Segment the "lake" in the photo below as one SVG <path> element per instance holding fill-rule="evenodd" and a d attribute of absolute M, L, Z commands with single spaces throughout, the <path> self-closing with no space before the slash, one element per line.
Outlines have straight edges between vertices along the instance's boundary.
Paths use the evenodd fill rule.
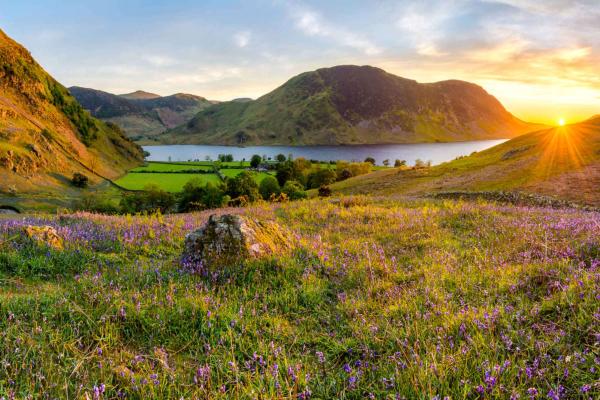
<path fill-rule="evenodd" d="M 484 140 L 478 141 L 442 143 L 367 145 L 328 146 L 250 146 L 246 147 L 201 145 L 170 145 L 142 146 L 150 155 L 146 160 L 153 161 L 174 161 L 205 160 L 209 157 L 214 160 L 221 154 L 232 154 L 235 160 L 249 159 L 255 154 L 272 158 L 279 154 L 283 154 L 287 157 L 291 154 L 295 158 L 303 157 L 309 159 L 324 161 L 336 160 L 363 161 L 367 157 L 373 157 L 380 166 L 384 160 L 389 159 L 392 166 L 395 159 L 406 160 L 409 165 L 413 165 L 416 159 L 431 161 L 434 165 L 455 159 L 460 156 L 468 155 L 475 151 L 479 151 L 490 148 L 507 140 Z"/>

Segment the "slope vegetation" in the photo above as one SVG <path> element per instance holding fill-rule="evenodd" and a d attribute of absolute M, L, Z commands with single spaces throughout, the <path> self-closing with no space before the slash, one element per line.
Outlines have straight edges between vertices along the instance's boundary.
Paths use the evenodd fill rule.
<path fill-rule="evenodd" d="M 533 132 L 516 138 L 482 152 L 427 169 L 400 170 L 396 169 L 378 172 L 335 184 L 334 189 L 346 193 L 415 194 L 449 191 L 482 191 L 515 190 L 552 196 L 572 201 L 600 206 L 600 117 L 595 117 L 582 123 Z"/>
<path fill-rule="evenodd" d="M 82 105 L 86 109 L 95 117 L 114 123 L 120 126 L 128 136 L 137 141 L 151 142 L 156 135 L 166 130 L 187 122 L 191 119 L 201 110 L 211 105 L 211 102 L 202 97 L 193 95 L 180 93 L 163 97 L 150 93 L 139 91 L 122 95 L 117 95 L 93 89 L 72 86 L 69 90 Z"/>
<path fill-rule="evenodd" d="M 59 82 L 53 79 L 32 57 L 28 51 L 0 31 L 0 194 L 64 190 L 74 172 L 85 173 L 95 183 L 103 181 L 103 177 L 113 179 L 123 174 L 125 170 L 139 164 L 143 158 L 141 148 L 122 135 L 118 127 L 106 124 L 91 117 Z"/>
<path fill-rule="evenodd" d="M 161 140 L 173 143 L 310 145 L 343 144 L 406 143 L 508 138 L 537 128 L 514 117 L 494 98 L 477 85 L 460 81 L 447 81 L 425 84 L 395 76 L 380 69 L 368 66 L 338 66 L 300 74 L 273 91 L 254 101 L 220 103 L 202 111 L 186 124 L 166 133 Z"/>

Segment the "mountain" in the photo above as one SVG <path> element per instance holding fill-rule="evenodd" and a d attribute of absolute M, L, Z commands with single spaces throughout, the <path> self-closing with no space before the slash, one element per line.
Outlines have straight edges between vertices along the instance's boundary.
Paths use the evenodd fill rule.
<path fill-rule="evenodd" d="M 375 67 L 346 65 L 320 69 L 298 75 L 280 87 L 256 100 L 223 102 L 203 110 L 187 123 L 161 135 L 160 141 L 175 143 L 226 144 L 314 145 L 345 144 L 405 143 L 509 138 L 540 127 L 521 121 L 505 110 L 499 101 L 475 84 L 454 80 L 425 84 L 393 75 Z"/>
<path fill-rule="evenodd" d="M 76 171 L 87 175 L 93 183 L 119 177 L 128 169 L 141 163 L 143 159 L 141 148 L 125 137 L 118 127 L 104 123 L 90 116 L 61 84 L 54 79 L 36 62 L 28 51 L 0 30 L 0 192 L 16 194 L 68 187 L 68 181 Z"/>
<path fill-rule="evenodd" d="M 129 137 L 137 141 L 151 143 L 155 136 L 170 128 L 186 123 L 201 110 L 213 104 L 213 103 L 200 96 L 180 93 L 165 97 L 141 91 L 137 91 L 129 94 L 117 95 L 93 89 L 78 87 L 70 87 L 70 91 L 73 95 L 93 116 L 119 125 Z"/>
<path fill-rule="evenodd" d="M 585 204 L 600 206 L 600 115 L 580 123 L 528 133 L 481 152 L 430 168 L 405 170 L 391 169 L 380 171 L 334 184 L 334 190 L 347 193 L 366 193 L 387 195 L 396 194 L 419 195 L 438 192 L 467 191 L 519 191 L 554 197 Z"/>
<path fill-rule="evenodd" d="M 132 100 L 150 99 L 154 99 L 162 96 L 152 93 L 146 92 L 141 90 L 137 90 L 137 91 L 130 93 L 118 95 L 121 97 Z"/>

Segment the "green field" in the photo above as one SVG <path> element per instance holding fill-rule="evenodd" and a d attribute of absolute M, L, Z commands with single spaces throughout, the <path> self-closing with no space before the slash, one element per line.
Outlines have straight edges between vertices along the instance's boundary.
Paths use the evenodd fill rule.
<path fill-rule="evenodd" d="M 204 164 L 189 162 L 191 163 L 170 163 L 150 162 L 146 165 L 134 169 L 129 172 L 172 172 L 194 170 L 210 171 L 214 168 L 208 163 Z"/>
<path fill-rule="evenodd" d="M 215 174 L 201 174 L 171 173 L 130 173 L 114 182 L 118 185 L 127 189 L 134 190 L 142 190 L 146 186 L 150 184 L 156 184 L 161 188 L 169 192 L 180 192 L 185 184 L 192 179 L 197 178 L 207 183 L 217 184 L 221 182 L 220 178 Z"/>

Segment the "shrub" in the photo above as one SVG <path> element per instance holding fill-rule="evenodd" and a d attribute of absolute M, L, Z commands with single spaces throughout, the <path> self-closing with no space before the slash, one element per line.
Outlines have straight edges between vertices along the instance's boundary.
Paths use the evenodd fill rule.
<path fill-rule="evenodd" d="M 285 155 L 281 154 L 279 154 L 276 156 L 276 160 L 280 163 L 285 162 L 286 160 L 286 159 Z"/>
<path fill-rule="evenodd" d="M 332 192 L 329 186 L 320 186 L 318 190 L 318 196 L 321 197 L 330 197 Z"/>
<path fill-rule="evenodd" d="M 77 173 L 74 173 L 72 178 L 71 181 L 73 185 L 80 188 L 84 188 L 88 186 L 89 181 L 88 177 L 80 173 L 76 172 Z"/>
<path fill-rule="evenodd" d="M 235 199 L 241 196 L 245 196 L 248 200 L 248 202 L 253 202 L 259 199 L 260 195 L 258 189 L 258 185 L 254 179 L 253 174 L 247 171 L 242 172 L 233 178 L 229 178 L 226 183 L 227 187 L 226 193 L 233 199 Z"/>
<path fill-rule="evenodd" d="M 296 181 L 291 180 L 286 182 L 282 190 L 290 200 L 295 200 L 302 199 L 307 197 L 306 193 L 302 184 Z"/>
<path fill-rule="evenodd" d="M 278 196 L 281 191 L 280 185 L 275 177 L 269 176 L 264 178 L 261 182 L 259 186 L 259 190 L 260 194 L 264 200 L 270 200 L 273 195 Z"/>

